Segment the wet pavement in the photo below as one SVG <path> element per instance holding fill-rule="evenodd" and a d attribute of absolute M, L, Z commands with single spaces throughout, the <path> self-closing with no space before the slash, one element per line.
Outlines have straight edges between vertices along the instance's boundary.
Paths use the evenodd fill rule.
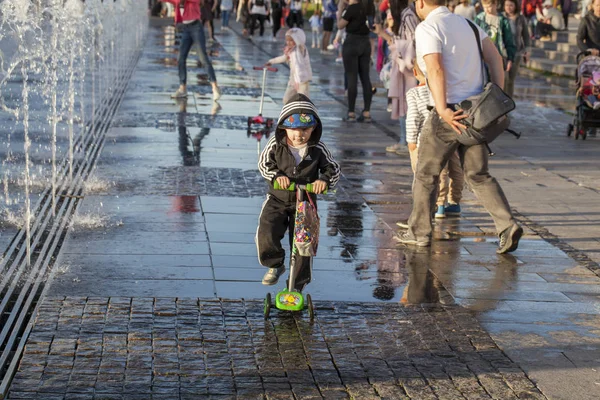
<path fill-rule="evenodd" d="M 394 242 L 395 222 L 409 216 L 411 173 L 408 157 L 385 154 L 384 146 L 394 143 L 396 127 L 385 115 L 385 97 L 379 92 L 374 101 L 376 124 L 344 124 L 342 68 L 330 57 L 311 52 L 314 75 L 311 93 L 325 124 L 324 139 L 343 167 L 339 189 L 320 200 L 321 242 L 314 264 L 314 279 L 307 289 L 318 307 L 314 324 L 306 316 L 278 314 L 265 323 L 260 301 L 268 290 L 259 283 L 265 268 L 258 266 L 254 236 L 266 185 L 256 169 L 258 152 L 268 137 L 246 132 L 246 118 L 258 113 L 260 73 L 251 69 L 276 54 L 281 46 L 266 40 L 253 43 L 232 32 L 220 35 L 212 49 L 215 69 L 224 94 L 218 106 L 213 105 L 204 72 L 189 58 L 190 99 L 179 104 L 168 97 L 177 88 L 176 47 L 172 29 L 158 25 L 152 28 L 143 54 L 106 141 L 87 192 L 78 209 L 55 266 L 48 296 L 42 301 L 10 398 L 77 399 L 102 398 L 294 398 L 567 398 L 600 398 L 598 311 L 600 280 L 597 275 L 598 233 L 598 140 L 574 142 L 561 134 L 569 115 L 521 101 L 515 117 L 525 136 L 518 142 L 508 135 L 494 143 L 493 174 L 498 177 L 527 229 L 519 250 L 510 256 L 497 256 L 492 221 L 466 189 L 463 217 L 436 222 L 433 248 L 417 251 L 401 247 Z M 264 115 L 277 117 L 288 74 L 285 67 L 269 77 Z M 534 87 L 538 83 L 520 79 L 518 88 Z"/>

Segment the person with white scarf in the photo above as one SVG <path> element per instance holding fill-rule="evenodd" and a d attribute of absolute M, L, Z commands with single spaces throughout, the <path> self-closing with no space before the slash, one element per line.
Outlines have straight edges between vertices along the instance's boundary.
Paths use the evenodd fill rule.
<path fill-rule="evenodd" d="M 290 77 L 286 91 L 283 98 L 283 102 L 285 105 L 294 94 L 299 93 L 309 96 L 309 83 L 312 78 L 312 72 L 309 54 L 305 44 L 306 38 L 304 31 L 299 28 L 292 28 L 286 32 L 286 44 L 283 55 L 274 58 L 268 61 L 266 65 L 268 66 L 275 64 L 288 62 L 290 67 Z"/>

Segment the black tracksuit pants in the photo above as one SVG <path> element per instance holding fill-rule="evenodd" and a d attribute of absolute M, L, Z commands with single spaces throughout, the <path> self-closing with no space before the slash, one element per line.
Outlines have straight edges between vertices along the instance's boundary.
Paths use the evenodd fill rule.
<path fill-rule="evenodd" d="M 260 263 L 264 266 L 270 268 L 278 267 L 285 264 L 285 251 L 280 243 L 288 231 L 289 235 L 290 249 L 293 245 L 293 234 L 295 218 L 296 202 L 286 203 L 269 194 L 263 205 L 259 219 L 259 224 L 255 239 Z M 295 286 L 296 290 L 300 291 L 311 281 L 312 273 L 312 257 L 303 257 L 291 254 L 290 263 L 295 262 L 296 268 L 296 277 Z"/>

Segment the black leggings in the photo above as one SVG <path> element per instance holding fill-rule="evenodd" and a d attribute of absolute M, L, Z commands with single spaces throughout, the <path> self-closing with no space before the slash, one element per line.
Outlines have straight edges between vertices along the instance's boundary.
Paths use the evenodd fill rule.
<path fill-rule="evenodd" d="M 358 79 L 359 75 L 362 84 L 364 104 L 364 111 L 369 111 L 372 97 L 372 89 L 370 79 L 370 63 L 371 45 L 368 36 L 349 34 L 343 44 L 342 55 L 345 73 L 348 83 L 348 112 L 355 112 L 355 105 L 358 92 Z"/>
<path fill-rule="evenodd" d="M 301 11 L 290 11 L 290 12 L 287 18 L 287 24 L 290 29 L 294 27 L 295 26 L 301 28 L 303 27 L 304 19 L 303 21 L 303 16 Z"/>
<path fill-rule="evenodd" d="M 262 37 L 264 33 L 264 27 L 266 16 L 261 14 L 252 14 L 251 17 L 252 23 L 251 21 L 250 33 L 251 37 L 254 33 L 254 32 L 256 25 L 257 20 L 258 20 L 260 27 L 260 36 Z"/>
<path fill-rule="evenodd" d="M 272 10 L 272 21 L 273 25 L 272 29 L 273 35 L 275 38 L 277 34 L 281 27 L 282 9 Z"/>
<path fill-rule="evenodd" d="M 551 24 L 544 23 L 540 22 L 538 22 L 536 26 L 537 35 L 540 37 L 547 36 L 551 34 L 552 32 L 556 30 Z"/>

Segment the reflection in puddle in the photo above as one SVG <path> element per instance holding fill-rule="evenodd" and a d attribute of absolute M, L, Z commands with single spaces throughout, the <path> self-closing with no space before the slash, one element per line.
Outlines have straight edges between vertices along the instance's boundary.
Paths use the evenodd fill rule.
<path fill-rule="evenodd" d="M 199 128 L 199 132 L 192 137 L 191 130 L 187 127 L 185 123 L 187 111 L 187 99 L 178 99 L 177 103 L 179 107 L 179 111 L 177 114 L 177 128 L 179 135 L 179 148 L 183 161 L 183 166 L 200 166 L 200 159 L 201 143 L 202 139 L 210 133 L 210 128 Z"/>
<path fill-rule="evenodd" d="M 406 259 L 406 267 L 408 271 L 408 282 L 405 288 L 400 302 L 403 304 L 424 304 L 440 303 L 440 292 L 446 292 L 442 284 L 433 274 L 429 268 L 431 260 L 431 248 L 421 248 L 407 247 L 404 251 Z"/>
<path fill-rule="evenodd" d="M 194 213 L 199 212 L 199 200 L 197 196 L 193 195 L 179 195 L 175 196 L 171 196 L 172 200 L 172 207 L 169 213 Z"/>

